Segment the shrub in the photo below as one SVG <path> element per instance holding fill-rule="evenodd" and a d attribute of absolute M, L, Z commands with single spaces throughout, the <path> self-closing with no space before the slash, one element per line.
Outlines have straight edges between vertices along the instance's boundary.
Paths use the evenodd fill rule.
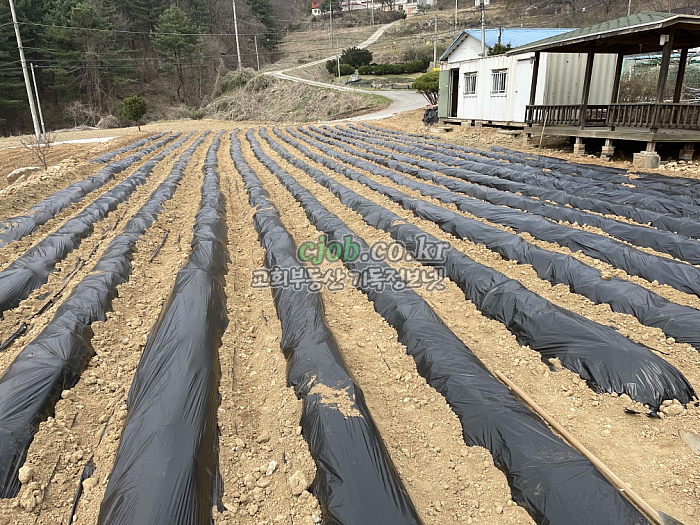
<path fill-rule="evenodd" d="M 257 93 L 265 90 L 277 83 L 277 78 L 270 75 L 257 75 L 250 79 L 245 86 L 245 90 L 251 92 Z"/>
<path fill-rule="evenodd" d="M 255 72 L 251 69 L 245 68 L 237 71 L 228 73 L 220 82 L 217 91 L 217 96 L 220 96 L 231 91 L 242 88 L 255 76 Z"/>
<path fill-rule="evenodd" d="M 340 57 L 341 64 L 348 64 L 356 68 L 361 66 L 371 64 L 373 56 L 371 51 L 365 49 L 361 49 L 357 47 L 353 47 L 343 50 L 343 51 Z"/>
<path fill-rule="evenodd" d="M 361 75 L 369 75 L 373 74 L 373 66 L 369 65 L 364 65 L 359 67 L 357 71 Z"/>
<path fill-rule="evenodd" d="M 431 104 L 436 105 L 438 101 L 439 83 L 439 71 L 431 71 L 418 77 L 412 84 L 412 89 L 419 91 Z"/>
<path fill-rule="evenodd" d="M 349 64 L 340 63 L 340 71 L 342 76 L 346 76 L 351 75 L 355 73 L 355 67 Z"/>
<path fill-rule="evenodd" d="M 129 120 L 135 121 L 140 132 L 140 129 L 141 120 L 145 115 L 147 111 L 147 103 L 142 97 L 135 95 L 126 98 L 123 102 L 122 115 Z"/>
<path fill-rule="evenodd" d="M 335 59 L 330 59 L 326 61 L 326 68 L 330 75 L 337 75 L 337 60 Z"/>

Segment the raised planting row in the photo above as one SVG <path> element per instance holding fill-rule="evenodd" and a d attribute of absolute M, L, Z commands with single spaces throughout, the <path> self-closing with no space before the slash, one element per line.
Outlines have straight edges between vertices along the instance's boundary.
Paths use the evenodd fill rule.
<path fill-rule="evenodd" d="M 40 226 L 46 223 L 62 210 L 75 203 L 79 202 L 88 194 L 98 189 L 111 180 L 119 173 L 127 169 L 142 158 L 179 137 L 180 132 L 165 138 L 119 161 L 109 164 L 94 174 L 61 190 L 56 192 L 30 208 L 22 215 L 9 218 L 0 222 L 0 248 L 13 241 L 18 240 L 33 232 Z M 144 141 L 139 141 L 135 144 L 143 145 Z"/>
<path fill-rule="evenodd" d="M 444 260 L 422 261 L 417 238 L 424 238 L 434 244 L 440 240 L 404 220 L 394 213 L 357 194 L 320 171 L 313 168 L 289 153 L 270 139 L 269 144 L 289 162 L 301 169 L 336 195 L 342 203 L 362 215 L 363 219 L 373 227 L 383 230 L 402 243 L 419 262 L 444 266 L 446 275 L 460 287 L 467 297 L 483 314 L 504 324 L 516 337 L 519 343 L 541 353 L 544 359 L 559 358 L 563 366 L 576 373 L 599 392 L 624 393 L 638 401 L 657 409 L 665 399 L 677 399 L 687 404 L 695 395 L 694 390 L 679 371 L 645 347 L 634 343 L 610 327 L 601 325 L 552 303 L 524 287 L 521 283 L 471 259 L 465 254 L 453 248 L 446 250 Z"/>
<path fill-rule="evenodd" d="M 556 172 L 576 174 L 594 179 L 658 190 L 667 193 L 700 196 L 700 182 L 696 179 L 666 176 L 661 174 L 647 173 L 638 173 L 631 178 L 624 169 L 569 162 L 557 158 L 538 155 L 532 155 L 497 146 L 491 146 L 493 151 L 509 157 L 514 157 L 516 162 L 524 159 L 528 164 L 537 167 L 548 168 Z"/>
<path fill-rule="evenodd" d="M 505 259 L 532 265 L 539 277 L 555 284 L 562 283 L 567 285 L 573 293 L 581 294 L 597 304 L 606 303 L 615 311 L 633 315 L 643 324 L 660 328 L 665 334 L 700 350 L 700 310 L 674 303 L 634 283 L 615 277 L 604 279 L 600 271 L 569 255 L 545 250 L 526 241 L 518 235 L 505 231 L 420 199 L 416 199 L 396 189 L 381 184 L 352 169 L 338 164 L 334 158 L 390 180 L 415 191 L 425 190 L 426 194 L 443 199 L 446 203 L 451 201 L 452 194 L 446 189 L 431 187 L 401 174 L 377 166 L 345 154 L 333 151 L 332 158 L 315 154 L 302 144 L 275 129 L 275 134 L 313 160 L 384 195 L 422 219 L 434 222 L 442 229 L 458 238 L 485 245 Z M 306 143 L 331 155 L 328 146 L 306 137 Z"/>
<path fill-rule="evenodd" d="M 522 206 L 525 198 L 515 194 L 483 187 L 438 174 L 443 173 L 460 178 L 462 170 L 448 168 L 432 162 L 423 161 L 402 155 L 392 154 L 328 131 L 317 133 L 302 129 L 305 134 L 364 159 L 372 161 L 389 168 L 445 187 L 456 193 L 461 193 L 470 197 L 455 195 L 452 201 L 460 210 L 514 229 L 518 233 L 526 232 L 543 241 L 556 243 L 570 249 L 601 260 L 632 275 L 671 286 L 680 291 L 700 296 L 700 269 L 689 264 L 645 252 L 610 238 L 553 222 L 535 214 L 513 209 Z M 375 154 L 361 153 L 355 148 L 362 148 Z"/>
<path fill-rule="evenodd" d="M 520 208 L 555 221 L 560 221 L 596 227 L 614 237 L 634 245 L 651 248 L 657 251 L 671 255 L 676 258 L 694 264 L 700 263 L 700 243 L 689 237 L 640 225 L 635 225 L 586 212 L 574 210 L 568 207 L 549 204 L 541 202 L 545 200 L 557 201 L 556 196 L 550 194 L 546 191 L 539 192 L 537 187 L 530 191 L 533 187 L 528 184 L 514 183 L 497 178 L 498 182 L 494 184 L 485 184 L 510 193 L 534 194 L 539 200 L 523 198 L 524 206 L 515 206 Z M 454 157 L 449 153 L 444 151 L 438 154 L 423 151 L 422 155 L 444 164 Z M 461 172 L 459 177 L 470 182 L 480 182 Z M 542 173 L 536 178 L 546 180 L 552 177 Z M 491 176 L 477 176 L 477 179 L 485 179 L 494 180 Z M 522 177 L 524 171 L 510 170 Z M 468 162 L 472 165 L 481 166 L 482 162 Z"/>
<path fill-rule="evenodd" d="M 152 136 L 142 139 L 124 147 L 108 152 L 91 160 L 92 163 L 105 164 L 120 154 L 136 149 L 146 144 L 151 141 L 157 140 L 168 133 L 159 133 Z"/>
<path fill-rule="evenodd" d="M 170 294 L 149 336 L 131 386 L 127 401 L 128 415 L 98 518 L 98 524 L 211 525 L 212 507 L 219 504 L 217 412 L 219 401 L 218 383 L 221 375 L 218 354 L 222 336 L 228 324 L 224 280 L 227 264 L 225 201 L 220 191 L 216 157 L 223 131 L 217 134 L 206 155 L 201 206 L 196 218 L 190 256 L 185 266 L 179 271 Z"/>
<path fill-rule="evenodd" d="M 415 360 L 418 371 L 432 387 L 442 394 L 461 422 L 465 442 L 470 446 L 479 445 L 490 451 L 495 465 L 506 473 L 513 499 L 525 508 L 537 523 L 568 524 L 591 523 L 640 524 L 648 522 L 588 461 L 554 435 L 541 420 L 522 405 L 509 390 L 492 376 L 480 361 L 444 323 L 424 300 L 411 289 L 379 288 L 369 280 L 357 279 L 358 286 L 374 304 L 376 310 L 398 332 L 400 341 Z M 366 242 L 329 211 L 305 188 L 265 153 L 250 130 L 246 136 L 256 157 L 272 172 L 301 205 L 311 223 L 331 241 L 340 242 L 349 237 L 360 246 L 362 253 L 371 250 Z M 372 268 L 380 268 L 385 275 L 392 274 L 393 281 L 401 281 L 400 273 L 383 262 L 366 262 L 361 258 L 344 262 L 349 269 L 363 273 L 373 273 Z"/>
<path fill-rule="evenodd" d="M 135 172 L 92 202 L 79 213 L 67 221 L 55 231 L 44 238 L 28 250 L 0 272 L 0 319 L 4 312 L 15 307 L 33 291 L 47 282 L 50 273 L 54 271 L 56 264 L 62 260 L 71 252 L 79 246 L 83 239 L 92 234 L 94 224 L 104 219 L 122 203 L 128 201 L 137 188 L 144 184 L 151 174 L 154 167 L 190 138 L 192 134 L 180 139 L 145 163 Z"/>
<path fill-rule="evenodd" d="M 616 200 L 604 200 L 591 196 L 588 190 L 576 195 L 560 189 L 544 187 L 524 181 L 526 169 L 521 165 L 504 164 L 468 156 L 473 161 L 468 163 L 460 178 L 473 183 L 538 199 L 524 199 L 518 208 L 553 219 L 599 227 L 612 236 L 639 246 L 651 247 L 692 263 L 697 259 L 697 249 L 688 242 L 689 238 L 700 238 L 700 223 L 693 219 L 675 216 L 620 203 Z M 460 150 L 477 151 L 459 146 L 449 147 L 443 143 L 431 141 L 419 149 L 428 148 L 427 153 L 436 152 L 440 154 L 439 158 L 461 156 Z M 414 139 L 397 135 L 389 135 L 374 132 L 370 135 L 418 148 Z M 594 213 L 623 217 L 633 220 L 641 225 L 651 225 L 660 231 L 603 217 Z M 530 179 L 546 181 L 552 178 L 551 172 L 540 171 L 529 175 Z M 596 185 L 594 180 L 584 188 Z M 575 213 L 570 208 L 584 210 Z M 685 259 L 687 255 L 696 259 Z"/>
<path fill-rule="evenodd" d="M 128 280 L 131 270 L 131 255 L 139 238 L 154 222 L 161 211 L 163 203 L 172 198 L 195 150 L 206 138 L 206 132 L 194 142 L 175 164 L 169 175 L 150 196 L 148 200 L 128 222 L 122 232 L 113 239 L 93 269 L 73 290 L 67 299 L 61 303 L 51 321 L 35 339 L 25 346 L 0 379 L 0 498 L 10 498 L 16 496 L 20 486 L 17 474 L 40 422 L 50 415 L 62 391 L 69 389 L 77 382 L 94 352 L 91 345 L 92 331 L 90 325 L 97 320 L 103 321 L 120 284 Z"/>
<path fill-rule="evenodd" d="M 434 136 L 392 131 L 366 123 L 362 123 L 363 127 L 377 133 L 390 136 L 397 139 L 410 138 L 414 143 L 418 142 L 435 145 L 467 153 L 472 153 L 481 157 L 487 157 L 550 171 L 555 176 L 562 174 L 575 175 L 579 177 L 610 182 L 659 190 L 671 194 L 700 195 L 700 182 L 696 179 L 668 176 L 650 173 L 636 173 L 631 177 L 625 169 L 593 164 L 578 163 L 554 157 L 512 150 L 501 146 L 492 146 L 489 152 L 443 142 L 436 141 Z"/>
<path fill-rule="evenodd" d="M 320 295 L 303 286 L 298 289 L 278 287 L 272 290 L 277 313 L 282 325 L 282 350 L 288 362 L 287 380 L 304 404 L 300 424 L 316 466 L 316 476 L 311 489 L 321 505 L 326 523 L 355 524 L 360 525 L 370 523 L 413 524 L 422 523 L 388 453 L 366 404 L 361 390 L 352 379 L 332 333 L 325 322 L 324 309 Z M 244 160 L 239 139 L 232 135 L 231 156 L 245 183 L 250 205 L 255 210 L 253 222 L 265 252 L 265 266 L 270 269 L 283 268 L 309 277 L 307 268 L 296 259 L 297 246 L 282 222 L 278 211 L 255 173 Z"/>

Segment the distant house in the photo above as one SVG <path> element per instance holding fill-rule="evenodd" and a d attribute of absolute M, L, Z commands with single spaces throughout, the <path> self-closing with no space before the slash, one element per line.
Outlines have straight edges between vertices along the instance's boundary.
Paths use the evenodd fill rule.
<path fill-rule="evenodd" d="M 320 8 L 320 0 L 312 0 L 311 3 L 311 11 L 312 15 L 317 16 L 321 16 L 322 12 Z"/>
<path fill-rule="evenodd" d="M 534 64 L 534 53 L 529 53 L 489 56 L 481 56 L 481 31 L 476 28 L 462 31 L 441 57 L 440 90 L 438 112 L 443 121 L 464 122 L 474 125 L 524 126 Z M 581 99 L 586 61 L 586 53 L 549 54 L 543 53 L 540 59 L 540 74 L 537 81 L 537 104 L 573 104 Z M 572 30 L 557 28 L 507 28 L 503 29 L 486 29 L 485 34 L 486 47 L 493 47 L 497 42 L 515 48 L 546 38 L 557 36 Z M 602 103 L 610 99 L 615 67 L 615 56 L 597 56 L 594 68 L 598 82 L 591 89 L 591 103 Z"/>

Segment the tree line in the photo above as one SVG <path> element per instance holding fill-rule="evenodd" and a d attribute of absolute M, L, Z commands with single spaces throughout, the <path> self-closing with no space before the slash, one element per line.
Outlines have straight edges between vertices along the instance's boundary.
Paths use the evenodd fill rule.
<path fill-rule="evenodd" d="M 27 61 L 34 64 L 45 119 L 51 128 L 79 123 L 95 125 L 101 114 L 119 115 L 121 100 L 134 93 L 151 99 L 160 98 L 163 104 L 178 104 L 197 107 L 207 100 L 218 74 L 238 67 L 231 0 L 14 0 Z M 256 35 L 261 64 L 276 60 L 280 36 L 296 13 L 304 14 L 305 0 L 285 0 L 282 10 L 282 0 L 236 0 L 242 65 L 249 68 L 257 65 L 255 42 Z M 31 126 L 18 50 L 8 0 L 0 0 L 0 134 L 25 132 Z"/>

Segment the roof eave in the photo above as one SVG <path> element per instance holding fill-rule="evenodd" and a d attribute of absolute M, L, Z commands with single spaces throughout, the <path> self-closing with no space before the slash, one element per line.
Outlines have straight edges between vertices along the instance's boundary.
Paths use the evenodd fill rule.
<path fill-rule="evenodd" d="M 599 36 L 603 34 L 610 36 L 617 36 L 632 33 L 641 28 L 648 30 L 660 29 L 668 25 L 681 17 L 685 18 L 691 15 L 685 15 L 675 14 L 661 21 L 648 22 L 611 31 L 601 31 L 555 42 L 537 45 L 530 44 L 516 48 L 506 53 L 508 56 L 528 52 L 547 51 L 553 49 L 579 44 L 587 41 L 594 40 Z"/>

